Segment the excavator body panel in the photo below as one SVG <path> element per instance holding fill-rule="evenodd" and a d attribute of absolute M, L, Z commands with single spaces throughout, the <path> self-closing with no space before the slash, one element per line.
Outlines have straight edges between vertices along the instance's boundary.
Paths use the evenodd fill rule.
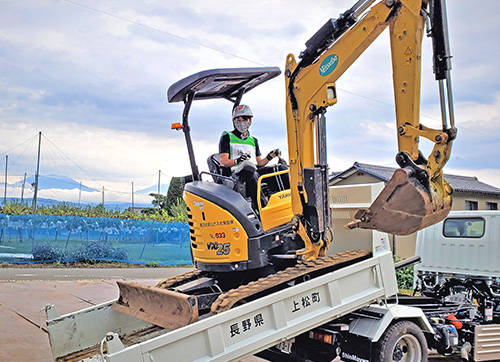
<path fill-rule="evenodd" d="M 190 225 L 190 242 L 193 259 L 199 262 L 206 263 L 228 263 L 239 262 L 248 260 L 248 236 L 245 229 L 237 219 L 229 212 L 215 203 L 190 192 L 186 191 L 184 194 L 184 199 L 189 208 L 188 215 Z"/>

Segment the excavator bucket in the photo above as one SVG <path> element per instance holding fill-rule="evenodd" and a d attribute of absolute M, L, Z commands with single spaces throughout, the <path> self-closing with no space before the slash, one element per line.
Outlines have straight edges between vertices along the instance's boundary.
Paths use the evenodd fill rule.
<path fill-rule="evenodd" d="M 449 195 L 445 197 L 441 196 L 433 185 L 424 177 L 417 178 L 415 170 L 409 167 L 397 169 L 388 183 L 376 199 L 368 209 L 359 209 L 355 216 L 355 220 L 344 226 L 351 229 L 357 228 L 372 229 L 397 235 L 408 235 L 442 220 L 447 216 L 451 208 L 451 199 Z M 423 169 L 420 174 L 426 173 Z"/>
<path fill-rule="evenodd" d="M 155 287 L 140 284 L 133 282 L 117 281 L 120 292 L 120 296 L 117 302 L 113 304 L 112 308 L 118 311 L 138 318 L 167 329 L 171 330 L 176 329 L 189 324 L 198 320 L 198 309 L 196 297 Z"/>

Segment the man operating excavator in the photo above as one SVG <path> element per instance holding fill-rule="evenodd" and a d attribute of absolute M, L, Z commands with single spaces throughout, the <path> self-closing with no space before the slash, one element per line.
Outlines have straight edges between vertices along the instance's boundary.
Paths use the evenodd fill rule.
<path fill-rule="evenodd" d="M 248 105 L 239 105 L 233 108 L 232 117 L 234 129 L 230 132 L 224 131 L 221 136 L 219 143 L 219 149 L 220 163 L 223 167 L 230 168 L 231 172 L 235 172 L 239 165 L 246 161 L 250 162 L 254 165 L 260 167 L 254 170 L 253 175 L 246 176 L 244 180 L 246 184 L 246 195 L 252 199 L 252 207 L 257 210 L 257 184 L 259 176 L 268 173 L 273 172 L 275 168 L 264 167 L 273 159 L 280 156 L 282 151 L 275 149 L 268 153 L 266 157 L 262 159 L 258 139 L 250 135 L 249 129 L 252 123 L 253 113 L 251 109 Z M 263 204 L 267 201 L 261 195 Z M 280 171 L 282 167 L 280 164 Z"/>

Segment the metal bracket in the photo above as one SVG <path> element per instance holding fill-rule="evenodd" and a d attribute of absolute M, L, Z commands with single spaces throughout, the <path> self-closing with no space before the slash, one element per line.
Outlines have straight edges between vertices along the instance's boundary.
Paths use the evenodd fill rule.
<path fill-rule="evenodd" d="M 49 320 L 54 319 L 60 316 L 60 313 L 58 312 L 53 304 L 47 304 L 45 307 L 46 320 Z"/>
<path fill-rule="evenodd" d="M 103 340 L 104 344 L 105 342 L 107 352 L 108 354 L 112 354 L 122 350 L 126 348 L 125 347 L 121 341 L 118 334 L 113 332 L 108 332 Z"/>

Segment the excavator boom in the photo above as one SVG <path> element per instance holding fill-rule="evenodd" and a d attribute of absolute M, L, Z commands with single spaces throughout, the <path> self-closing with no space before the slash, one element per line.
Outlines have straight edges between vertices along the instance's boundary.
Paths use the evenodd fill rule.
<path fill-rule="evenodd" d="M 293 211 L 304 226 L 301 236 L 310 242 L 305 247 L 310 251 L 309 257 L 314 258 L 321 254 L 320 250 L 329 244 L 325 227 L 313 233 L 315 219 L 309 216 L 323 212 L 319 210 L 307 211 L 309 204 L 308 184 L 318 182 L 306 176 L 309 168 L 325 168 L 326 164 L 318 155 L 325 153 L 325 146 L 318 141 L 324 138 L 325 127 L 318 121 L 323 118 L 327 107 L 337 103 L 335 82 L 387 26 L 390 32 L 394 90 L 396 110 L 396 124 L 399 152 L 396 159 L 401 168 L 394 175 L 369 209 L 359 211 L 352 222 L 346 227 L 372 229 L 399 235 L 407 235 L 441 220 L 446 217 L 451 208 L 452 187 L 444 180 L 442 170 L 449 157 L 452 142 L 456 135 L 453 118 L 453 110 L 449 71 L 451 70 L 444 0 L 428 0 L 382 1 L 367 0 L 358 2 L 338 18 L 329 20 L 306 44 L 306 49 L 300 56 L 301 60 L 297 63 L 293 55 L 288 56 L 286 65 L 287 115 L 291 184 L 299 186 L 291 190 Z M 446 108 L 442 102 L 443 127 L 439 131 L 421 125 L 419 119 L 421 64 L 421 43 L 427 19 L 432 26 L 429 33 L 433 40 L 435 57 L 434 71 L 440 84 L 441 99 L 445 99 L 443 82 L 447 82 L 450 125 L 448 126 Z M 436 145 L 428 158 L 424 158 L 418 148 L 420 136 L 428 139 Z M 316 237 L 318 233 L 322 235 L 320 243 Z"/>

